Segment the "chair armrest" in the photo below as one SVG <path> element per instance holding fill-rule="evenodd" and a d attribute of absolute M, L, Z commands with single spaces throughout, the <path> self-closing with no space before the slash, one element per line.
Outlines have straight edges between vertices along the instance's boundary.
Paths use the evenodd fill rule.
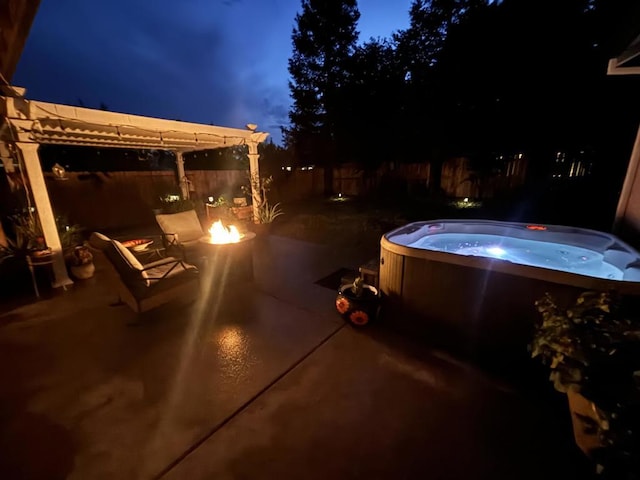
<path fill-rule="evenodd" d="M 193 272 L 198 273 L 198 269 L 194 266 L 186 263 L 180 259 L 171 257 L 150 264 L 144 265 L 140 273 L 149 286 L 149 281 L 154 280 L 160 281 L 173 275 L 174 270 L 178 269 L 177 275 L 179 275 L 183 272 Z M 147 271 L 151 271 L 153 270 L 157 270 L 150 275 Z M 159 267 L 169 267 L 163 269 Z"/>
<path fill-rule="evenodd" d="M 186 259 L 186 254 L 184 245 L 179 241 L 179 237 L 177 233 L 162 233 L 161 235 L 163 246 L 168 254 L 183 257 L 181 258 Z"/>
<path fill-rule="evenodd" d="M 167 257 L 162 259 L 151 262 L 143 265 L 143 271 L 160 266 L 167 264 L 174 263 L 174 262 L 183 263 L 181 259 L 173 257 Z"/>
<path fill-rule="evenodd" d="M 147 275 L 143 275 L 143 278 L 146 278 L 146 280 L 161 280 L 165 278 L 179 265 L 184 265 L 182 261 L 174 259 L 170 262 L 164 262 L 159 265 L 151 266 L 147 265 L 140 271 L 141 273 L 159 266 L 164 265 L 171 265 L 171 268 L 167 269 L 161 276 L 153 277 Z"/>
<path fill-rule="evenodd" d="M 162 233 L 161 236 L 163 245 L 165 249 L 176 248 L 184 248 L 180 241 L 178 233 Z"/>

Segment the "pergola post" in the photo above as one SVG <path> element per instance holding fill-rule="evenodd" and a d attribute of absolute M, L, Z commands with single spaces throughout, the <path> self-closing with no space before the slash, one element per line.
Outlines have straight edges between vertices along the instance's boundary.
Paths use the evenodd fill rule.
<path fill-rule="evenodd" d="M 251 141 L 253 142 L 248 143 L 248 153 L 250 168 L 250 181 L 252 192 L 252 201 L 253 219 L 254 223 L 259 223 L 259 206 L 262 201 L 260 188 L 261 184 L 259 169 L 259 163 L 258 142 Z"/>
<path fill-rule="evenodd" d="M 37 213 L 47 246 L 52 249 L 52 255 L 54 280 L 52 284 L 53 288 L 64 287 L 73 283 L 68 274 L 64 259 L 61 242 L 58 233 L 54 215 L 51 205 L 38 154 L 39 143 L 16 142 L 15 144 L 21 154 L 31 189 L 36 208 Z"/>
<path fill-rule="evenodd" d="M 184 167 L 184 160 L 182 151 L 175 151 L 177 169 L 178 183 L 180 187 L 183 199 L 189 199 L 190 192 L 189 191 L 189 186 Z"/>

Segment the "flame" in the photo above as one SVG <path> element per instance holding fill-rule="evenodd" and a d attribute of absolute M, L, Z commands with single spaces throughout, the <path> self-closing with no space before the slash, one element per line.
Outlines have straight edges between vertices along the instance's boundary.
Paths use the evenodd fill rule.
<path fill-rule="evenodd" d="M 241 235 L 238 230 L 234 225 L 230 225 L 227 227 L 224 226 L 220 220 L 214 222 L 209 230 L 210 235 L 211 243 L 218 244 L 235 243 L 240 241 Z"/>

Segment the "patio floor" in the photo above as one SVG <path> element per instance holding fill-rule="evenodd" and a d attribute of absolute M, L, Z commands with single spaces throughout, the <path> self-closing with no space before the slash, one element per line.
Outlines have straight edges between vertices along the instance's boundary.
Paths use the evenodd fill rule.
<path fill-rule="evenodd" d="M 95 278 L 75 284 L 72 289 L 0 314 L 0 479 L 155 479 L 388 478 L 471 479 L 586 478 L 590 468 L 573 443 L 569 417 L 561 394 L 515 388 L 381 324 L 359 331 L 345 325 L 334 310 L 335 292 L 314 283 L 340 268 L 354 268 L 370 258 L 370 252 L 333 248 L 270 235 L 256 243 L 254 253 L 255 281 L 237 285 L 220 285 L 212 280 L 208 302 L 177 303 L 143 316 L 139 322 L 126 306 L 109 306 L 114 298 L 98 263 Z"/>

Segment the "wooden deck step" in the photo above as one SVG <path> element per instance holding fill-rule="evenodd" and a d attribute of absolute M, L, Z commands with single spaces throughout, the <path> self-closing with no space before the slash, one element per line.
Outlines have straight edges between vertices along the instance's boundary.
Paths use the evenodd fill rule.
<path fill-rule="evenodd" d="M 378 288 L 379 270 L 379 258 L 376 257 L 368 261 L 364 264 L 359 267 L 359 271 L 361 276 L 367 284 L 371 285 Z"/>

